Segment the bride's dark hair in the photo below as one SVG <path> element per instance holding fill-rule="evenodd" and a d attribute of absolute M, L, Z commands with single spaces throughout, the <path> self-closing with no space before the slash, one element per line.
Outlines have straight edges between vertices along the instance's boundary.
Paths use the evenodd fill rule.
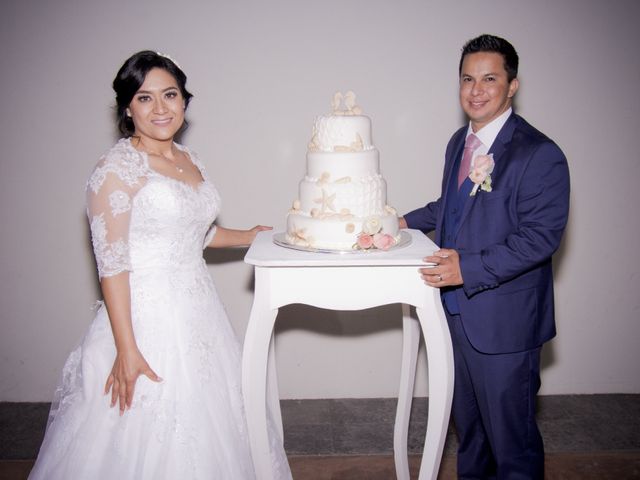
<path fill-rule="evenodd" d="M 185 110 L 193 96 L 186 88 L 187 77 L 181 69 L 168 57 L 149 50 L 145 50 L 134 54 L 126 60 L 118 72 L 113 82 L 113 88 L 116 93 L 116 110 L 117 124 L 120 131 L 127 138 L 134 134 L 135 129 L 132 119 L 125 113 L 135 94 L 144 82 L 148 72 L 154 68 L 159 68 L 165 70 L 175 78 L 185 102 Z"/>

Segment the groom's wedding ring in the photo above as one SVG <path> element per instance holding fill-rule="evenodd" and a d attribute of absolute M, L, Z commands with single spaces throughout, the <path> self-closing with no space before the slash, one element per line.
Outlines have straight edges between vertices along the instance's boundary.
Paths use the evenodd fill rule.
<path fill-rule="evenodd" d="M 442 280 L 443 282 L 443 278 L 441 274 L 438 275 L 440 283 Z"/>

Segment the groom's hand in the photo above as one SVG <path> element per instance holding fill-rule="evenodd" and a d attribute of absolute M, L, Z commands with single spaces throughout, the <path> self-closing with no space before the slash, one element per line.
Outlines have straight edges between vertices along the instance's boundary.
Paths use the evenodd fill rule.
<path fill-rule="evenodd" d="M 425 262 L 437 264 L 433 267 L 420 269 L 421 276 L 423 280 L 427 285 L 438 288 L 449 286 L 463 285 L 463 280 L 460 265 L 460 261 L 458 251 L 451 249 L 442 249 L 423 259 Z"/>

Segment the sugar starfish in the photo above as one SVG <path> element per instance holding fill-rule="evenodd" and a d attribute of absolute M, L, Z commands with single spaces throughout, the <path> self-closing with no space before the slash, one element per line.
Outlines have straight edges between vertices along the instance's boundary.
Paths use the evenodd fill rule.
<path fill-rule="evenodd" d="M 321 212 L 323 213 L 328 210 L 335 212 L 336 210 L 334 204 L 335 199 L 336 195 L 335 193 L 331 195 L 327 194 L 326 190 L 322 189 L 322 198 L 313 199 L 315 203 L 321 204 Z"/>

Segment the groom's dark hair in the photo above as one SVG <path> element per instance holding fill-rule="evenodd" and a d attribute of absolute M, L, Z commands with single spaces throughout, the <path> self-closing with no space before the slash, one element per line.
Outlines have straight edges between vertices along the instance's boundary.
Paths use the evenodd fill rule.
<path fill-rule="evenodd" d="M 503 57 L 505 70 L 507 74 L 508 81 L 510 82 L 517 77 L 519 59 L 516 51 L 512 44 L 502 38 L 488 34 L 484 34 L 468 41 L 463 47 L 459 65 L 459 75 L 461 74 L 464 57 L 469 54 L 481 52 L 494 52 L 499 54 Z"/>

